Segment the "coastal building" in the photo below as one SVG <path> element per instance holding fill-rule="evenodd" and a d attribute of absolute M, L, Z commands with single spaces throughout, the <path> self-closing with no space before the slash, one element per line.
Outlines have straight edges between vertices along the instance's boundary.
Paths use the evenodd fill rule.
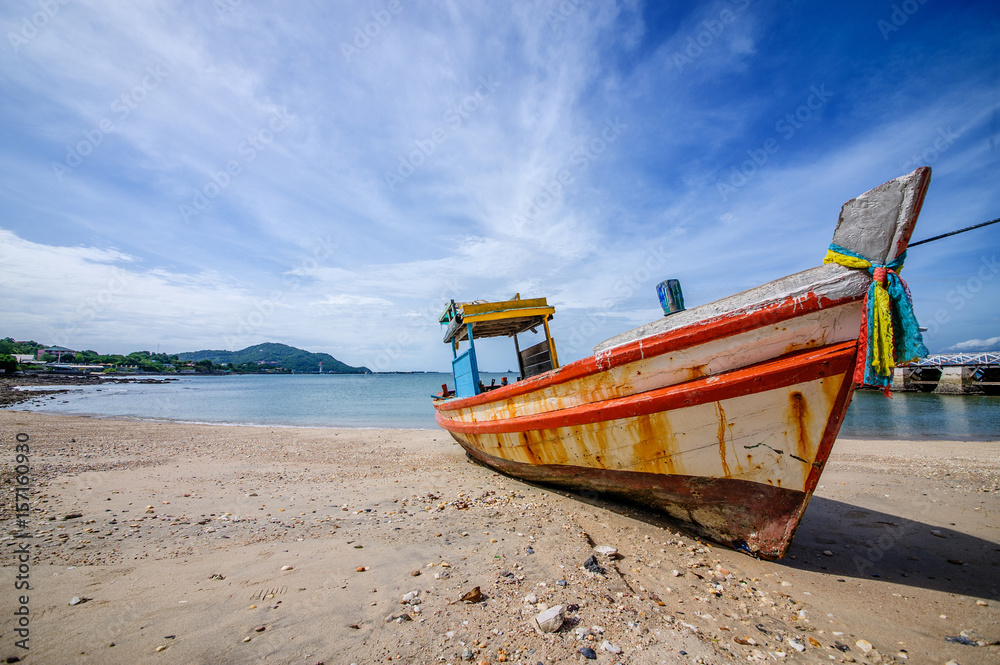
<path fill-rule="evenodd" d="M 36 359 L 41 360 L 45 354 L 49 354 L 56 357 L 56 362 L 61 362 L 63 355 L 72 355 L 76 353 L 76 351 L 65 347 L 53 346 L 54 347 L 40 348 L 36 353 Z"/>

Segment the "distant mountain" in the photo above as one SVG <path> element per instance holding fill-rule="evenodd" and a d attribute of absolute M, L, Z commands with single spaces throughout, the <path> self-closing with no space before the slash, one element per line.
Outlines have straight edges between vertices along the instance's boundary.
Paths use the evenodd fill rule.
<path fill-rule="evenodd" d="M 246 363 L 262 363 L 278 368 L 284 368 L 299 373 L 314 373 L 318 371 L 320 362 L 323 362 L 323 373 L 371 373 L 371 370 L 364 366 L 356 367 L 348 365 L 325 353 L 313 353 L 294 347 L 278 343 L 263 343 L 237 351 L 215 350 L 204 350 L 177 354 L 181 361 L 192 361 L 209 360 L 214 364 L 231 363 L 235 365 Z"/>

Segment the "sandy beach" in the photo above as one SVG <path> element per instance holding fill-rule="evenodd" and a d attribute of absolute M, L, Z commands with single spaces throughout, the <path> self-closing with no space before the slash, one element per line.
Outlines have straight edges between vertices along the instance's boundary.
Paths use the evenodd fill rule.
<path fill-rule="evenodd" d="M 787 558 L 766 562 L 691 537 L 660 516 L 645 510 L 515 481 L 469 461 L 443 431 L 234 427 L 95 419 L 4 410 L 0 414 L 4 465 L 2 475 L 3 566 L 0 658 L 31 663 L 531 663 L 647 663 L 818 662 L 993 664 L 1000 657 L 1000 442 L 839 441 Z M 28 519 L 16 523 L 17 439 L 29 446 Z M 568 608 L 561 630 L 543 635 L 534 626 L 534 616 L 556 604 Z M 28 651 L 17 646 L 24 621 L 14 612 L 28 606 Z M 26 551 L 28 560 L 30 590 L 16 589 Z M 618 555 L 594 554 L 601 544 L 617 548 Z M 598 566 L 583 567 L 592 554 Z"/>

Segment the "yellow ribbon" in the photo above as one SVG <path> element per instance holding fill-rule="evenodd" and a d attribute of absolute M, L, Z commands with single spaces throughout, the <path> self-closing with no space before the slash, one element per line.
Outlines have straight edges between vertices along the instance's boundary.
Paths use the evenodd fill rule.
<path fill-rule="evenodd" d="M 870 333 L 868 341 L 870 349 L 871 365 L 877 375 L 885 377 L 891 376 L 896 363 L 894 357 L 893 330 L 890 298 L 886 285 L 886 266 L 875 266 L 866 259 L 840 253 L 829 249 L 823 263 L 836 263 L 849 268 L 866 269 L 872 273 L 873 281 L 868 293 L 868 304 L 869 309 L 867 313 Z"/>

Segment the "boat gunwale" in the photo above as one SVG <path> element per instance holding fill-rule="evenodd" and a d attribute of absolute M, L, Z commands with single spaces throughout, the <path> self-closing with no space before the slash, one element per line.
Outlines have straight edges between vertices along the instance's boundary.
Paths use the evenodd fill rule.
<path fill-rule="evenodd" d="M 434 416 L 444 430 L 466 434 L 488 434 L 557 429 L 640 416 L 773 390 L 829 376 L 844 375 L 853 371 L 857 353 L 857 341 L 853 340 L 798 352 L 713 376 L 700 378 L 639 393 L 542 413 L 495 420 L 463 421 L 444 417 L 440 411 Z M 763 382 L 767 389 L 747 389 Z"/>
<path fill-rule="evenodd" d="M 438 412 L 451 412 L 521 396 L 557 385 L 589 376 L 640 360 L 672 351 L 678 351 L 785 321 L 811 313 L 861 300 L 864 294 L 859 294 L 833 299 L 810 292 L 803 297 L 789 298 L 760 307 L 752 312 L 732 311 L 698 322 L 623 344 L 568 364 L 560 368 L 493 390 L 465 398 L 439 399 L 433 404 Z"/>

